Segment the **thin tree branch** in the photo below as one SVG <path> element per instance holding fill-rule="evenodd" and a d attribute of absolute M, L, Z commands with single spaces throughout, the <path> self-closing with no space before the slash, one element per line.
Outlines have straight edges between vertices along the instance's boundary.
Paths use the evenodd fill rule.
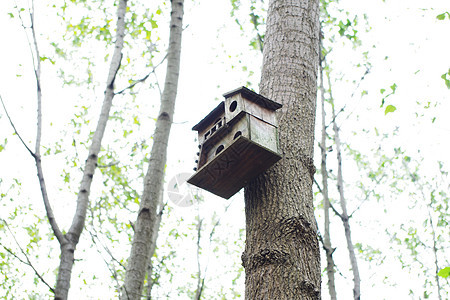
<path fill-rule="evenodd" d="M 35 154 L 33 152 L 26 144 L 19 133 L 18 132 L 7 110 L 1 95 L 0 96 L 0 100 L 1 102 L 7 117 L 15 133 L 18 137 L 24 146 L 28 151 L 33 158 L 35 158 Z"/>
<path fill-rule="evenodd" d="M 330 207 L 337 216 L 342 220 L 344 220 L 344 218 L 341 214 L 341 212 L 340 214 L 332 204 L 330 201 Z"/>
<path fill-rule="evenodd" d="M 34 1 L 32 1 L 32 10 L 30 11 L 31 29 L 33 40 L 34 48 L 36 56 L 35 61 L 36 59 L 37 68 L 35 65 L 34 67 L 37 85 L 37 89 L 39 94 L 41 93 L 41 75 L 40 77 L 41 69 L 41 63 L 38 45 L 37 46 L 37 41 L 35 29 L 34 14 Z M 38 126 L 38 130 L 41 130 L 41 126 Z M 39 140 L 41 137 L 39 133 L 39 135 Z M 39 142 L 39 147 L 40 145 L 40 141 Z"/>
<path fill-rule="evenodd" d="M 32 268 L 36 275 L 41 281 L 43 283 L 49 288 L 52 293 L 55 293 L 54 289 L 51 287 L 39 273 L 31 262 L 28 256 L 21 246 L 20 245 L 15 237 L 14 233 L 11 230 L 7 222 L 3 219 L 1 219 L 6 226 L 7 228 L 21 252 L 25 257 L 26 261 L 23 260 L 10 249 L 5 246 L 0 242 L 0 245 L 8 252 L 21 262 L 26 265 L 27 265 Z"/>
<path fill-rule="evenodd" d="M 322 189 L 319 184 L 315 178 L 313 178 L 314 182 L 318 189 L 321 194 L 323 193 L 322 190 Z"/>
<path fill-rule="evenodd" d="M 97 165 L 98 168 L 109 168 L 111 167 L 119 164 L 119 162 L 113 162 L 111 163 L 110 163 L 106 165 Z"/>
<path fill-rule="evenodd" d="M 200 265 L 199 258 L 200 241 L 201 235 L 200 237 L 201 232 L 199 227 L 198 235 L 197 248 L 198 269 L 199 274 L 197 290 L 195 298 L 196 300 L 200 300 L 202 293 L 204 289 L 204 284 L 209 264 L 209 256 L 203 273 L 203 277 L 201 277 Z M 222 216 L 224 216 L 234 201 L 234 199 L 226 206 L 222 215 L 214 224 L 209 235 L 209 243 L 211 244 L 213 236 L 215 233 L 216 228 L 219 226 Z M 201 228 L 201 223 L 200 226 Z"/>
<path fill-rule="evenodd" d="M 37 87 L 37 129 L 35 150 L 34 154 L 31 150 L 24 142 L 18 133 L 7 112 L 8 118 L 16 133 L 19 137 L 23 144 L 31 154 L 35 160 L 38 176 L 42 196 L 47 215 L 51 228 L 60 244 L 64 241 L 64 236 L 58 226 L 49 201 L 42 168 L 40 154 L 40 146 L 42 131 L 42 110 L 41 103 L 42 96 L 40 75 L 41 71 L 40 59 L 35 30 L 34 19 L 34 1 L 31 2 L 32 7 L 30 11 L 30 20 L 31 24 L 30 28 L 32 33 L 34 50 L 29 38 L 25 26 L 16 2 L 16 6 L 23 29 L 24 28 L 32 59 L 33 66 Z M 6 110 L 2 99 L 3 108 Z"/>
<path fill-rule="evenodd" d="M 351 95 L 350 99 L 354 97 L 355 92 L 358 90 L 361 83 L 370 72 L 370 68 L 366 68 L 366 70 L 365 72 L 360 79 L 357 85 L 353 91 Z M 347 105 L 346 103 L 333 117 L 331 121 L 326 127 L 327 128 L 334 123 L 336 119 L 339 115 L 341 113 L 344 111 Z M 352 115 L 353 112 L 351 112 L 347 117 L 346 119 L 348 119 L 350 115 Z M 329 88 L 331 88 L 330 86 Z"/>
<path fill-rule="evenodd" d="M 354 287 L 353 290 L 354 300 L 360 300 L 360 276 L 356 257 L 354 247 L 351 236 L 351 232 L 347 210 L 346 198 L 344 196 L 344 184 L 342 172 L 342 161 L 341 144 L 339 136 L 339 130 L 336 121 L 336 116 L 335 111 L 334 100 L 330 89 L 330 97 L 332 109 L 333 123 L 333 130 L 335 134 L 334 138 L 336 149 L 337 158 L 338 166 L 337 188 L 339 193 L 341 210 L 342 210 L 341 219 L 343 223 L 349 256 L 353 274 Z M 328 86 L 331 87 L 330 75 L 328 72 L 327 76 L 328 80 Z"/>
<path fill-rule="evenodd" d="M 31 44 L 27 31 L 27 27 L 26 27 L 22 18 L 21 13 L 19 9 L 16 1 L 14 1 L 18 16 L 21 22 L 21 26 L 24 28 L 25 34 L 29 48 L 31 55 L 34 73 L 35 73 L 36 80 L 38 81 L 38 86 L 40 85 L 36 71 L 37 70 L 36 63 L 37 62 L 39 63 L 40 60 L 38 52 L 36 54 L 37 60 L 35 57 L 35 53 Z M 34 40 L 35 38 L 34 29 L 33 25 L 34 21 L 34 1 L 32 1 L 32 8 L 33 12 L 29 11 L 30 18 L 31 22 L 31 26 L 28 28 L 32 30 L 32 35 Z M 34 42 L 35 48 L 37 48 L 36 42 Z"/>
<path fill-rule="evenodd" d="M 34 68 L 36 78 L 37 90 L 37 126 L 35 150 L 35 160 L 38 176 L 41 192 L 43 199 L 45 208 L 50 225 L 60 245 L 64 242 L 65 238 L 56 221 L 49 199 L 47 191 L 43 172 L 40 152 L 42 131 L 42 100 L 41 77 L 41 67 L 40 58 L 35 29 L 34 16 L 34 1 L 32 1 L 32 9 L 30 12 L 31 30 L 33 41 L 36 64 Z"/>
<path fill-rule="evenodd" d="M 195 300 L 199 300 L 201 296 L 203 289 L 204 285 L 204 281 L 202 277 L 201 270 L 200 257 L 200 253 L 201 245 L 200 247 L 201 236 L 201 232 L 203 220 L 204 219 L 200 219 L 200 215 L 198 212 L 197 237 L 197 250 L 196 254 L 197 256 L 197 260 L 198 276 L 196 293 L 194 297 Z"/>
<path fill-rule="evenodd" d="M 330 207 L 338 217 L 342 220 L 343 218 L 342 216 L 335 208 L 331 203 L 330 201 Z M 314 182 L 318 188 L 320 193 L 323 193 L 321 188 L 319 184 L 315 179 L 314 177 Z"/>
<path fill-rule="evenodd" d="M 125 270 L 125 266 L 118 261 L 112 254 L 110 250 L 102 243 L 98 237 L 97 232 L 94 227 L 93 225 L 92 228 L 96 234 L 92 233 L 88 228 L 87 230 L 89 233 L 91 237 L 92 242 L 95 244 L 98 254 L 99 253 L 110 272 L 112 276 L 116 282 L 117 286 L 117 289 L 120 289 L 120 283 L 118 279 L 118 275 L 116 270 L 114 264 L 110 263 L 104 258 L 100 249 L 96 242 L 96 240 L 100 243 L 103 248 L 111 258 L 113 262 L 115 262 L 119 264 Z M 92 210 L 91 209 L 91 214 L 93 214 Z"/>
<path fill-rule="evenodd" d="M 319 88 L 321 96 L 321 130 L 321 140 L 320 144 L 321 154 L 321 169 L 323 190 L 322 192 L 323 198 L 324 220 L 324 238 L 322 243 L 326 253 L 328 285 L 328 288 L 331 300 L 337 300 L 337 294 L 335 286 L 335 275 L 334 260 L 332 256 L 333 252 L 331 243 L 330 232 L 330 222 L 329 209 L 331 205 L 328 192 L 328 177 L 327 166 L 326 141 L 327 135 L 325 123 L 326 122 L 325 99 L 325 92 L 323 76 L 324 71 L 323 64 L 323 54 L 322 36 L 320 40 L 319 73 L 319 77 L 320 81 Z"/>
<path fill-rule="evenodd" d="M 353 212 L 349 214 L 349 219 L 352 218 L 353 214 L 357 212 L 363 204 L 364 202 L 368 200 L 369 196 L 369 193 L 366 193 L 366 195 L 365 199 L 364 199 L 360 202 L 358 206 Z"/>
<path fill-rule="evenodd" d="M 115 95 L 118 95 L 124 93 L 126 90 L 131 89 L 136 85 L 139 83 L 142 83 L 146 81 L 149 76 L 153 73 L 154 73 L 156 77 L 156 69 L 166 60 L 167 56 L 167 54 L 166 54 L 159 64 L 153 67 L 151 71 L 143 77 L 139 79 L 133 81 L 133 83 L 127 87 L 124 88 L 118 92 L 115 93 Z M 161 91 L 158 82 L 157 83 L 158 88 L 160 92 L 161 95 Z M 157 81 L 157 78 L 156 79 Z"/>

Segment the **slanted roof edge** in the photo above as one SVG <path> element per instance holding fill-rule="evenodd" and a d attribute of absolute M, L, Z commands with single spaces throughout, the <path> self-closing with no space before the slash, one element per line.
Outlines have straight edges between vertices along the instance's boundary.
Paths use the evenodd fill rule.
<path fill-rule="evenodd" d="M 204 128 L 206 123 L 208 123 L 208 125 L 211 123 L 210 120 L 215 118 L 223 113 L 224 113 L 224 101 L 223 101 L 215 108 L 205 117 L 198 123 L 194 126 L 193 126 L 192 130 L 199 131 L 200 131 Z"/>
<path fill-rule="evenodd" d="M 247 88 L 243 86 L 231 91 L 224 94 L 222 95 L 226 98 L 232 97 L 232 96 L 236 94 L 241 93 L 247 98 L 251 101 L 258 103 L 259 102 L 263 102 L 265 107 L 270 108 L 268 109 L 276 110 L 282 107 L 283 106 L 279 103 L 269 99 Z"/>

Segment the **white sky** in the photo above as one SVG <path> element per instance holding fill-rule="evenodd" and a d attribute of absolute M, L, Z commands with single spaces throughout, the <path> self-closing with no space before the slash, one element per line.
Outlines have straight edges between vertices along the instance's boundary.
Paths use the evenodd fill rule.
<path fill-rule="evenodd" d="M 448 155 L 450 130 L 450 122 L 447 115 L 450 110 L 449 92 L 440 76 L 449 70 L 450 20 L 438 21 L 435 16 L 449 9 L 448 1 L 358 1 L 347 0 L 339 2 L 344 8 L 367 14 L 372 30 L 365 34 L 361 33 L 364 47 L 370 50 L 370 58 L 373 68 L 341 116 L 341 120 L 354 112 L 342 125 L 343 142 L 350 142 L 361 150 L 368 150 L 375 145 L 364 135 L 353 136 L 351 131 L 358 131 L 362 128 L 370 130 L 376 127 L 382 132 L 391 132 L 396 126 L 400 127 L 399 138 L 387 146 L 387 150 L 397 145 L 414 155 L 419 149 L 431 167 L 435 160 L 442 160 L 450 167 Z M 258 83 L 261 55 L 248 49 L 248 37 L 243 36 L 230 18 L 228 1 L 204 1 L 196 5 L 186 2 L 184 25 L 189 25 L 183 34 L 182 63 L 174 126 L 171 133 L 167 174 L 167 179 L 180 172 L 192 172 L 196 150 L 195 135 L 191 128 L 222 100 L 222 94 L 242 85 L 247 81 L 247 73 L 242 71 L 242 64 L 255 71 L 252 81 Z M 0 26 L 4 42 L 0 54 L 3 59 L 0 71 L 0 92 L 20 133 L 30 145 L 34 148 L 35 122 L 35 112 L 33 76 L 30 70 L 29 52 L 22 31 L 15 23 L 14 27 L 5 12 L 11 11 L 11 4 L 3 0 L 0 4 Z M 28 198 L 40 205 L 40 196 L 32 160 L 15 137 L 11 136 L 11 128 L 0 108 L 0 144 L 6 136 L 8 140 L 7 151 L 0 153 L 0 178 L 23 178 L 24 188 L 21 197 Z M 77 94 L 74 88 L 54 86 L 49 81 L 44 92 L 46 109 L 45 121 L 48 129 L 44 134 L 57 137 L 61 127 L 51 128 L 47 123 L 64 124 L 72 112 L 72 108 L 64 103 L 76 100 Z M 379 289 L 381 284 L 371 285 L 379 277 L 367 278 L 373 272 L 363 263 L 361 268 L 364 299 L 392 299 L 393 293 L 398 293 L 398 299 L 406 297 L 410 281 L 398 281 L 399 287 Z M 353 57 L 346 47 L 342 51 L 337 48 L 333 53 L 334 68 L 357 79 L 361 76 L 361 71 L 351 67 Z M 232 208 L 225 216 L 225 222 L 235 223 L 231 231 L 244 226 L 243 197 L 242 192 L 234 196 Z M 380 88 L 388 89 L 395 82 L 398 87 L 396 94 L 388 98 L 385 103 L 397 106 L 397 111 L 384 117 L 384 108 L 379 108 L 381 101 Z M 354 88 L 352 84 L 344 81 L 335 85 L 334 95 L 338 106 L 349 98 Z M 224 207 L 228 202 L 204 192 L 206 202 L 203 209 L 207 212 Z M 338 280 L 340 299 L 348 299 L 351 295 L 350 279 L 344 280 Z M 377 232 L 367 233 L 354 227 L 354 241 L 370 241 Z M 189 261 L 195 269 L 196 261 L 192 259 L 194 244 L 186 244 L 184 262 Z M 181 217 L 196 214 L 195 207 L 174 209 L 174 214 Z M 340 266 L 346 266 L 347 253 L 342 245 L 338 250 Z M 420 108 L 415 101 L 420 101 L 423 107 L 428 101 L 440 103 L 437 107 L 426 110 Z M 59 182 L 60 173 L 53 174 L 48 166 L 49 182 Z M 101 87 L 96 93 L 98 100 L 91 105 L 94 111 L 99 104 L 103 92 Z M 344 175 L 352 181 L 352 166 L 347 166 Z M 54 201 L 65 192 L 53 187 Z M 75 294 L 80 286 L 74 277 L 72 288 Z M 72 205 L 57 203 L 57 209 L 65 210 Z M 357 97 L 364 88 L 370 93 L 361 99 Z M 326 281 L 324 277 L 323 284 L 323 297 L 327 300 Z M 414 112 L 424 112 L 424 117 L 416 118 Z M 97 287 L 98 296 L 91 297 L 100 297 L 104 291 Z M 61 222 L 70 222 L 71 217 L 65 218 Z M 340 270 L 347 276 L 349 270 Z M 339 228 L 336 233 L 343 236 Z M 433 117 L 437 118 L 435 122 L 431 123 Z M 161 81 L 165 78 L 159 73 Z M 257 84 L 252 87 L 258 91 Z"/>

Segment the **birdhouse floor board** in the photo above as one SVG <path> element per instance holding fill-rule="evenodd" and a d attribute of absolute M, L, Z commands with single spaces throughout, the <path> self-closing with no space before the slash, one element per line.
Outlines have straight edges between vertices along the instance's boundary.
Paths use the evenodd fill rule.
<path fill-rule="evenodd" d="M 206 190 L 221 197 L 228 199 L 236 193 L 251 180 L 277 162 L 282 156 L 254 142 L 243 136 L 239 136 L 234 142 L 219 153 L 210 161 L 198 170 L 192 177 L 188 179 L 189 183 Z"/>

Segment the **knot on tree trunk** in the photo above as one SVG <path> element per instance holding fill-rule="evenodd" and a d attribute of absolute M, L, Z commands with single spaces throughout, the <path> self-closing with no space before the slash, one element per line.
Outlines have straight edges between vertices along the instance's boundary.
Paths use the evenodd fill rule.
<path fill-rule="evenodd" d="M 170 120 L 170 116 L 167 112 L 163 112 L 159 115 L 159 119 L 162 120 Z"/>
<path fill-rule="evenodd" d="M 264 248 L 265 249 L 260 249 L 257 253 L 249 255 L 245 252 L 243 253 L 241 258 L 242 260 L 242 264 L 246 271 L 250 270 L 264 266 L 274 264 L 284 264 L 288 259 L 289 254 L 281 250 L 276 249 Z"/>
<path fill-rule="evenodd" d="M 319 288 L 310 281 L 306 279 L 304 280 L 302 280 L 297 287 L 299 290 L 303 291 L 303 294 L 307 294 L 311 296 L 315 299 L 320 299 L 320 292 Z"/>
<path fill-rule="evenodd" d="M 314 164 L 314 161 L 312 157 L 304 154 L 300 152 L 298 157 L 303 164 L 307 169 L 311 178 L 312 179 L 313 179 L 316 172 L 316 168 Z"/>

